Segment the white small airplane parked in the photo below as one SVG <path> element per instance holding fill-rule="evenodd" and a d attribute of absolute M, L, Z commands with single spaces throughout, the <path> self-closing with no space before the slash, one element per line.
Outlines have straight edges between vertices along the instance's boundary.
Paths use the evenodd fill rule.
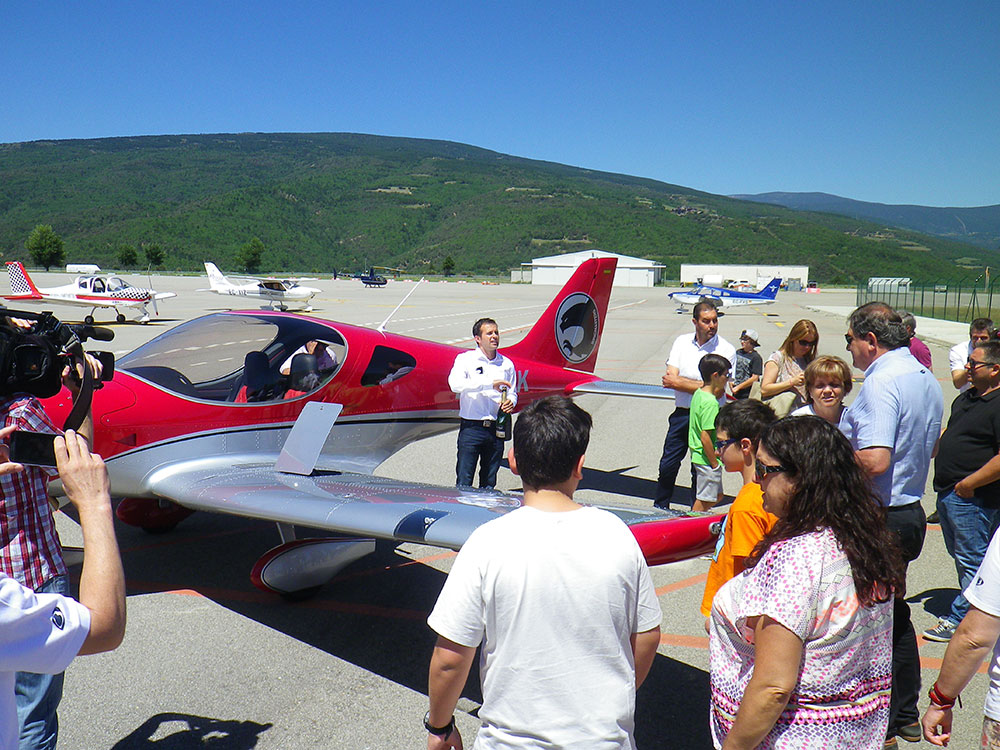
<path fill-rule="evenodd" d="M 203 291 L 211 291 L 218 294 L 256 298 L 267 301 L 272 310 L 277 303 L 278 308 L 283 311 L 291 304 L 307 312 L 312 310 L 310 299 L 321 290 L 315 288 L 300 286 L 298 282 L 306 279 L 284 279 L 243 276 L 227 277 L 213 263 L 207 262 L 204 265 L 212 288 Z"/>
<path fill-rule="evenodd" d="M 693 306 L 703 300 L 708 300 L 712 302 L 718 307 L 771 304 L 776 301 L 776 296 L 781 284 L 782 279 L 774 278 L 759 292 L 744 292 L 719 287 L 701 286 L 690 292 L 682 291 L 670 293 L 669 297 L 680 305 L 688 305 Z"/>
<path fill-rule="evenodd" d="M 135 287 L 127 283 L 119 276 L 107 274 L 91 274 L 77 276 L 74 282 L 59 287 L 37 288 L 21 262 L 7 262 L 7 268 L 12 294 L 3 298 L 19 302 L 41 302 L 90 307 L 92 311 L 83 319 L 86 324 L 94 324 L 93 313 L 99 308 L 113 308 L 117 314 L 116 319 L 119 323 L 125 322 L 126 316 L 118 311 L 119 307 L 138 308 L 141 312 L 138 322 L 145 324 L 151 319 L 145 305 L 151 304 L 158 315 L 156 301 L 176 297 L 174 292 L 157 292 L 151 289 Z"/>

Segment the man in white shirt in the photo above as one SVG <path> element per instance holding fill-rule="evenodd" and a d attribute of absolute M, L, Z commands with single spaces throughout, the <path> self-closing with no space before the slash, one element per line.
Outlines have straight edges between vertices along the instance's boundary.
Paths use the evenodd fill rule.
<path fill-rule="evenodd" d="M 715 305 L 709 301 L 703 301 L 696 304 L 693 309 L 694 334 L 683 334 L 675 339 L 666 363 L 666 374 L 661 378 L 663 387 L 674 389 L 676 407 L 669 420 L 660 463 L 654 506 L 668 510 L 674 492 L 678 471 L 687 451 L 691 395 L 703 385 L 698 366 L 703 356 L 709 353 L 716 353 L 733 363 L 736 352 L 735 347 L 718 335 L 718 314 Z"/>
<path fill-rule="evenodd" d="M 458 354 L 448 378 L 450 389 L 459 396 L 461 422 L 458 434 L 457 486 L 472 486 L 477 464 L 480 465 L 479 484 L 480 488 L 494 488 L 503 450 L 503 440 L 496 438 L 495 423 L 500 409 L 509 414 L 513 413 L 517 399 L 515 388 L 516 373 L 512 361 L 498 352 L 500 337 L 497 323 L 489 318 L 482 318 L 473 325 L 473 336 L 478 348 Z M 507 401 L 501 404 L 501 387 L 507 390 Z"/>
<path fill-rule="evenodd" d="M 476 528 L 460 551 L 427 623 L 439 635 L 429 667 L 429 710 L 424 719 L 429 749 L 462 748 L 462 739 L 454 723 L 454 711 L 479 646 L 483 702 L 478 714 L 481 724 L 474 747 L 480 750 L 499 748 L 633 748 L 635 692 L 647 674 L 659 645 L 661 613 L 647 566 L 635 538 L 622 521 L 604 510 L 577 505 L 572 496 L 580 480 L 591 426 L 591 415 L 563 396 L 551 396 L 528 405 L 516 422 L 509 465 L 524 480 L 524 506 Z"/>
<path fill-rule="evenodd" d="M 971 386 L 966 368 L 966 363 L 970 357 L 975 346 L 990 340 L 993 330 L 993 322 L 987 318 L 976 318 L 970 325 L 970 337 L 968 341 L 961 342 L 952 347 L 949 352 L 949 362 L 954 387 L 961 392 L 968 390 Z"/>
<path fill-rule="evenodd" d="M 18 747 L 18 723 L 14 687 L 15 673 L 21 671 L 51 674 L 63 672 L 75 656 L 112 650 L 120 644 L 124 634 L 126 615 L 124 575 L 114 531 L 106 468 L 100 457 L 90 453 L 86 440 L 71 430 L 55 439 L 55 452 L 59 474 L 68 498 L 78 511 L 84 542 L 84 558 L 80 581 L 80 602 L 56 593 L 37 593 L 0 573 L 0 750 L 13 750 Z M 7 462 L 7 448 L 0 448 L 0 474 L 19 473 L 24 466 Z M 0 429 L 0 441 L 6 440 L 15 427 Z"/>

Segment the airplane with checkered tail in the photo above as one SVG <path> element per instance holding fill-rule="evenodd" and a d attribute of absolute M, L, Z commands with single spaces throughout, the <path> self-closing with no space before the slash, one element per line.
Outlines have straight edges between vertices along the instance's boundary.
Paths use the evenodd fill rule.
<path fill-rule="evenodd" d="M 119 520 L 152 531 L 167 531 L 197 510 L 274 521 L 281 543 L 261 556 L 251 573 L 253 584 L 292 599 L 310 594 L 350 563 L 374 551 L 376 538 L 458 549 L 477 526 L 521 506 L 520 494 L 423 484 L 373 475 L 384 460 L 412 442 L 458 428 L 459 398 L 449 389 L 448 374 L 461 348 L 374 329 L 280 311 L 240 310 L 212 314 L 178 325 L 118 360 L 113 379 L 93 396 L 94 448 L 107 462 Z M 522 340 L 501 350 L 516 365 L 518 409 L 544 396 L 586 393 L 671 399 L 674 394 L 659 385 L 607 382 L 594 374 L 617 260 L 601 258 L 583 262 Z M 713 549 L 721 517 L 602 504 L 629 525 L 650 565 L 690 558 Z M 55 420 L 70 406 L 64 394 L 45 404 Z M 318 530 L 300 539 L 297 529 Z M 454 454 L 428 459 L 453 462 Z"/>
<path fill-rule="evenodd" d="M 4 295 L 4 299 L 22 303 L 50 303 L 90 308 L 90 313 L 84 317 L 84 323 L 89 325 L 95 323 L 94 314 L 99 308 L 114 308 L 117 323 L 125 323 L 126 317 L 118 308 L 139 310 L 138 322 L 145 324 L 151 319 L 146 305 L 151 305 L 158 314 L 157 302 L 177 295 L 173 292 L 159 292 L 146 288 L 136 287 L 126 282 L 119 276 L 111 274 L 90 274 L 77 276 L 73 282 L 62 286 L 46 288 L 38 288 L 21 262 L 7 262 L 7 268 L 11 291 L 11 295 Z"/>

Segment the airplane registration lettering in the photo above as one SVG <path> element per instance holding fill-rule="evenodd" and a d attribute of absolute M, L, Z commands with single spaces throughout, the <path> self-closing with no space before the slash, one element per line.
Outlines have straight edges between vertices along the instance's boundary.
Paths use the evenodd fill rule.
<path fill-rule="evenodd" d="M 517 393 L 525 393 L 529 391 L 528 376 L 529 371 L 527 368 L 516 372 L 516 387 L 515 389 Z"/>

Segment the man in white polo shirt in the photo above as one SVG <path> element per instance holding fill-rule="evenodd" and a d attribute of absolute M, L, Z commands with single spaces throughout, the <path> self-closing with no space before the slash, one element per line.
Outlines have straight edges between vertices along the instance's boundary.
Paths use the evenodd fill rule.
<path fill-rule="evenodd" d="M 661 378 L 663 386 L 674 390 L 676 408 L 670 417 L 659 467 L 658 480 L 654 505 L 659 508 L 668 509 L 672 498 L 679 469 L 688 449 L 688 438 L 690 405 L 693 393 L 703 385 L 698 366 L 703 356 L 709 353 L 717 353 L 733 363 L 736 351 L 734 346 L 718 335 L 718 311 L 711 301 L 702 301 L 695 305 L 693 311 L 694 334 L 683 334 L 675 339 L 666 363 L 666 374 Z"/>
<path fill-rule="evenodd" d="M 953 385 L 961 392 L 968 390 L 971 386 L 966 367 L 966 363 L 970 357 L 975 346 L 990 340 L 993 329 L 993 321 L 987 318 L 976 318 L 970 325 L 970 333 L 969 340 L 961 342 L 952 347 L 949 352 L 949 361 Z"/>
<path fill-rule="evenodd" d="M 497 322 L 489 318 L 482 318 L 473 325 L 473 336 L 478 348 L 460 353 L 456 358 L 448 380 L 451 390 L 459 395 L 461 423 L 458 436 L 457 477 L 456 486 L 472 486 L 477 464 L 480 465 L 480 488 L 495 488 L 497 474 L 502 457 L 504 441 L 496 437 L 495 425 L 499 410 L 513 414 L 517 398 L 514 386 L 516 374 L 512 361 L 498 352 L 500 337 Z M 501 403 L 501 388 L 507 389 L 507 401 Z"/>

